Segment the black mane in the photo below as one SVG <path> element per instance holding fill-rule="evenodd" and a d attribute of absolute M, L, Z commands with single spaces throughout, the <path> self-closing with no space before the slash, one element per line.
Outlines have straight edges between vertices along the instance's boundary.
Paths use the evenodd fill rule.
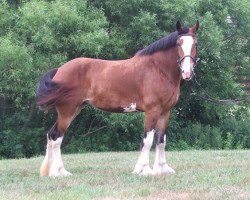
<path fill-rule="evenodd" d="M 156 52 L 161 50 L 168 49 L 176 45 L 176 41 L 177 41 L 179 35 L 183 34 L 187 34 L 189 30 L 188 28 L 183 28 L 181 32 L 176 31 L 171 33 L 169 36 L 166 36 L 154 42 L 148 46 L 143 49 L 138 51 L 136 54 L 137 55 L 142 56 L 147 55 L 151 55 Z"/>

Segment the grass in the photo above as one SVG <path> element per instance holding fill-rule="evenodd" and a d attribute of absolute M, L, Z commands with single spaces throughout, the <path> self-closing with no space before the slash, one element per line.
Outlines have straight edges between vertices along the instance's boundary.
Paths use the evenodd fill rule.
<path fill-rule="evenodd" d="M 39 177 L 38 171 L 43 157 L 39 157 L 27 159 L 0 160 L 0 199 L 6 199 L 16 200 L 20 199 L 63 200 L 67 199 L 78 200 L 90 199 L 99 200 L 105 199 L 109 200 L 124 199 L 146 200 L 177 199 L 250 199 L 250 150 L 237 150 L 233 151 L 191 151 L 169 152 L 167 153 L 169 165 L 176 170 L 176 174 L 167 176 L 157 177 L 139 177 L 131 173 L 138 157 L 138 152 L 120 152 L 92 153 L 68 155 L 63 155 L 64 165 L 74 175 L 69 177 L 52 178 L 46 177 Z M 152 167 L 154 157 L 152 155 L 151 160 Z"/>

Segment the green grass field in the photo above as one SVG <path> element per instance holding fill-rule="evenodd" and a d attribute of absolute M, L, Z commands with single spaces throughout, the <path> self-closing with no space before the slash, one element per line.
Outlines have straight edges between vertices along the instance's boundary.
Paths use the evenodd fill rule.
<path fill-rule="evenodd" d="M 176 170 L 176 174 L 162 177 L 139 177 L 131 173 L 138 157 L 139 152 L 122 152 L 92 153 L 68 155 L 63 155 L 64 164 L 66 169 L 70 171 L 73 175 L 69 177 L 51 178 L 45 177 L 41 178 L 38 173 L 43 157 L 27 159 L 0 160 L 0 199 L 9 199 L 13 200 L 24 199 L 45 199 L 60 200 L 69 199 L 76 200 L 93 199 L 97 200 L 106 199 L 110 200 L 123 199 L 149 200 L 154 199 L 158 200 L 163 199 L 246 199 L 250 199 L 250 150 L 238 150 L 234 151 L 190 151 L 168 152 L 167 159 L 170 166 Z M 154 157 L 151 151 L 151 165 L 152 167 Z"/>

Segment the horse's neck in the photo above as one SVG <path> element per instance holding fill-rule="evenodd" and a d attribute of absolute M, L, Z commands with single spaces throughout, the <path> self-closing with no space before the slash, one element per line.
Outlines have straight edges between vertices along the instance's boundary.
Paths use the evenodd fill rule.
<path fill-rule="evenodd" d="M 176 85 L 180 86 L 181 77 L 180 70 L 178 66 L 177 59 L 177 51 L 176 47 L 172 47 L 172 48 L 165 50 L 157 52 L 151 55 L 151 59 L 155 62 L 153 63 L 158 63 L 154 66 L 156 67 L 170 79 L 171 79 L 170 81 Z"/>

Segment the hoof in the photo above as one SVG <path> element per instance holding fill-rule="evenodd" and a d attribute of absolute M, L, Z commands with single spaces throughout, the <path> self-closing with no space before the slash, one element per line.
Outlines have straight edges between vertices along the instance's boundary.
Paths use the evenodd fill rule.
<path fill-rule="evenodd" d="M 73 174 L 69 172 L 63 168 L 55 170 L 54 170 L 49 173 L 49 176 L 54 177 L 63 177 L 72 175 Z"/>
<path fill-rule="evenodd" d="M 143 166 L 143 167 L 139 169 L 135 169 L 133 172 L 133 174 L 135 174 L 141 176 L 148 176 L 152 175 L 153 171 L 152 170 L 149 166 L 150 165 L 147 165 Z"/>
<path fill-rule="evenodd" d="M 61 176 L 71 176 L 73 174 L 64 169 L 62 169 L 61 172 Z"/>
<path fill-rule="evenodd" d="M 171 167 L 166 164 L 162 164 L 164 165 L 158 165 L 154 166 L 153 170 L 152 174 L 153 172 L 153 175 L 161 175 L 174 174 L 175 172 Z"/>

